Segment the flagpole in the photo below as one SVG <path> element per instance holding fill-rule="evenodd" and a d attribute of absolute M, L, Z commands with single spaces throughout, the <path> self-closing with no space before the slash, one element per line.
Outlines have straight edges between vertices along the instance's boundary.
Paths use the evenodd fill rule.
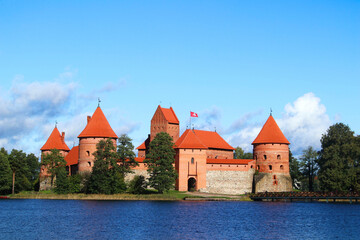
<path fill-rule="evenodd" d="M 191 125 L 191 109 L 190 112 L 190 130 L 192 126 Z"/>

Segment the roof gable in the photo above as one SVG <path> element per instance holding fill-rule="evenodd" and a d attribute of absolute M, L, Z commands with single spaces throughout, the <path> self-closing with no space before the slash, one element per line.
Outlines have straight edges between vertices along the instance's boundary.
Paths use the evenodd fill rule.
<path fill-rule="evenodd" d="M 162 108 L 159 104 L 158 108 L 160 108 L 160 109 L 163 114 L 163 115 L 168 123 L 179 124 L 179 121 L 172 107 L 168 108 Z"/>
<path fill-rule="evenodd" d="M 70 150 L 66 144 L 63 137 L 58 130 L 57 127 L 55 127 L 44 145 L 42 147 L 40 150 L 45 151 L 43 150 L 48 150 L 55 149 L 68 151 Z"/>
<path fill-rule="evenodd" d="M 111 127 L 104 114 L 100 107 L 97 107 L 97 108 L 88 123 L 85 128 L 80 134 L 77 138 L 90 137 L 97 137 L 114 138 L 118 138 L 118 137 L 115 133 Z"/>
<path fill-rule="evenodd" d="M 270 115 L 260 132 L 256 138 L 252 143 L 252 144 L 269 143 L 275 143 L 290 144 L 290 143 L 286 138 L 278 126 L 276 122 L 272 116 Z"/>
<path fill-rule="evenodd" d="M 66 158 L 64 158 L 67 163 L 66 166 L 68 166 L 78 164 L 79 154 L 79 146 L 74 146 L 70 151 L 65 157 Z"/>
<path fill-rule="evenodd" d="M 221 149 L 230 150 L 234 150 L 234 148 L 227 143 L 217 132 L 206 131 L 202 130 L 193 130 L 196 135 L 201 141 L 203 144 L 209 148 Z"/>
<path fill-rule="evenodd" d="M 192 130 L 188 129 L 187 129 L 177 141 L 176 140 L 175 147 L 173 148 L 190 149 L 208 149 L 194 133 Z"/>

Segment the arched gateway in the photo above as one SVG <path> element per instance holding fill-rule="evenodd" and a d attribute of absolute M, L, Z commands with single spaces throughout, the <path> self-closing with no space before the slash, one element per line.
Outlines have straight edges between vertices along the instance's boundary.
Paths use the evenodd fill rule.
<path fill-rule="evenodd" d="M 196 179 L 192 177 L 188 179 L 188 191 L 195 191 L 196 189 Z"/>

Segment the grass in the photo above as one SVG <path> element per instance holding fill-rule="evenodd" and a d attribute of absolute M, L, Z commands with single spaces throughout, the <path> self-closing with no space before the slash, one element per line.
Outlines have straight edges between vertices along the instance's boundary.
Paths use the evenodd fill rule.
<path fill-rule="evenodd" d="M 159 194 L 154 191 L 149 190 L 144 194 L 139 194 L 139 195 L 127 193 L 115 194 L 110 195 L 102 194 L 86 194 L 82 193 L 68 194 L 57 194 L 51 191 L 27 192 L 21 192 L 10 196 L 10 198 L 15 199 L 58 199 L 81 200 L 153 200 L 174 201 L 183 200 L 184 198 L 189 196 L 185 192 L 181 192 L 173 190 L 162 194 Z"/>

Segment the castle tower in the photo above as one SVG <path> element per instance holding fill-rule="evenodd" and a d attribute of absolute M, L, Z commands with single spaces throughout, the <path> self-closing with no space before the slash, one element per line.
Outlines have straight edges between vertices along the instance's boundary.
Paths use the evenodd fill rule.
<path fill-rule="evenodd" d="M 41 162 L 42 160 L 42 156 L 50 153 L 52 149 L 57 149 L 63 157 L 67 156 L 70 150 L 66 144 L 65 141 L 65 132 L 61 132 L 63 133 L 61 135 L 57 128 L 56 125 L 46 142 L 41 148 Z M 47 171 L 46 165 L 42 165 L 40 171 L 40 190 L 44 190 L 49 189 L 51 184 L 49 178 L 48 180 L 49 175 Z"/>
<path fill-rule="evenodd" d="M 96 144 L 101 140 L 106 140 L 107 138 L 111 138 L 116 148 L 116 141 L 118 137 L 115 133 L 111 127 L 104 114 L 100 107 L 98 106 L 91 118 L 89 115 L 87 118 L 87 124 L 85 128 L 78 137 L 79 139 L 79 160 L 78 169 L 79 173 L 86 172 L 91 172 L 92 168 L 94 164 L 94 158 L 93 154 L 96 150 Z"/>
<path fill-rule="evenodd" d="M 151 121 L 150 134 L 150 141 L 152 141 L 158 133 L 162 132 L 166 132 L 167 133 L 173 138 L 173 142 L 176 142 L 179 138 L 179 121 L 172 107 L 171 106 L 168 110 L 167 108 L 163 108 L 159 105 Z"/>
<path fill-rule="evenodd" d="M 283 134 L 272 116 L 270 115 L 260 132 L 254 141 L 252 141 L 254 158 L 256 161 L 256 169 L 258 173 L 254 176 L 255 184 L 255 192 L 277 192 L 292 191 L 292 183 L 289 171 L 289 145 L 290 143 Z"/>
<path fill-rule="evenodd" d="M 206 152 L 208 148 L 202 142 L 199 138 L 194 132 L 194 130 L 187 129 L 177 141 L 176 140 L 175 147 L 176 152 L 175 159 L 175 168 L 178 174 L 178 178 L 176 181 L 176 189 L 180 191 L 184 191 L 204 189 L 206 188 L 206 158 L 207 154 Z"/>
<path fill-rule="evenodd" d="M 136 148 L 138 151 L 138 157 L 145 157 L 150 143 L 155 137 L 158 133 L 162 132 L 166 132 L 167 133 L 173 138 L 173 142 L 176 142 L 179 138 L 179 121 L 172 107 L 171 106 L 168 110 L 167 108 L 163 108 L 159 105 L 154 114 L 151 121 L 150 132 L 150 133 L 148 137 L 141 145 Z"/>

